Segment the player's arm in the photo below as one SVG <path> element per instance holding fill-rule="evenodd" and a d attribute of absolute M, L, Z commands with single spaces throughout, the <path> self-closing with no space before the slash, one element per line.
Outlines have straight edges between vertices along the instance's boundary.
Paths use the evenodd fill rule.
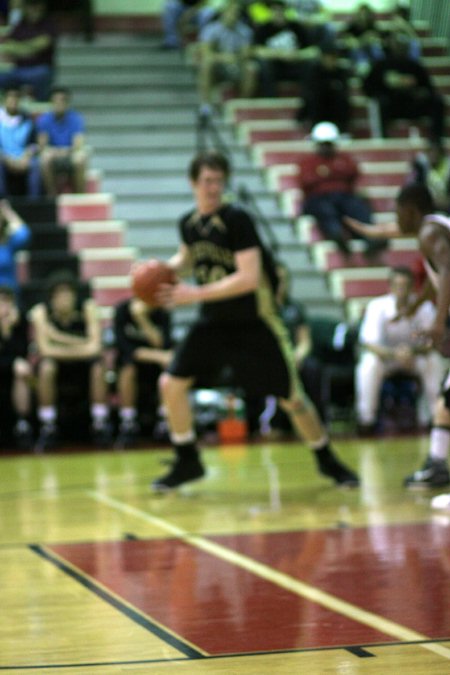
<path fill-rule="evenodd" d="M 191 259 L 188 246 L 182 243 L 179 248 L 177 252 L 168 260 L 168 264 L 175 273 L 180 276 L 189 272 L 191 268 Z"/>
<path fill-rule="evenodd" d="M 132 300 L 130 308 L 132 315 L 144 334 L 148 342 L 151 347 L 160 348 L 163 346 L 163 336 L 162 331 L 150 320 L 148 313 L 148 306 L 142 301 L 136 298 Z"/>
<path fill-rule="evenodd" d="M 444 334 L 449 312 L 450 304 L 450 238 L 447 234 L 444 228 L 432 223 L 430 223 L 422 228 L 419 239 L 421 251 L 430 262 L 438 276 L 438 281 L 436 295 L 436 317 L 433 325 L 427 333 L 431 338 L 436 346 L 438 346 Z"/>
<path fill-rule="evenodd" d="M 67 347 L 53 342 L 51 335 L 50 324 L 48 318 L 47 310 L 44 304 L 40 303 L 33 308 L 30 313 L 30 318 L 33 329 L 35 343 L 37 347 L 38 352 L 41 357 L 63 358 L 67 352 Z"/>
<path fill-rule="evenodd" d="M 378 239 L 379 238 L 387 239 L 404 237 L 397 223 L 393 222 L 389 223 L 367 224 L 350 217 L 344 216 L 343 220 L 348 227 L 358 234 L 368 238 Z"/>
<path fill-rule="evenodd" d="M 134 357 L 138 362 L 145 363 L 154 363 L 158 365 L 162 368 L 164 368 L 168 366 L 172 359 L 173 354 L 172 350 L 166 349 L 161 349 L 142 347 L 138 347 L 134 352 Z"/>
<path fill-rule="evenodd" d="M 58 360 L 70 360 L 88 358 L 96 354 L 92 351 L 92 346 L 86 338 L 69 335 L 57 330 L 53 328 L 49 320 L 46 308 L 44 304 L 39 304 L 33 308 L 30 315 L 31 321 L 34 331 L 35 340 L 40 356 L 54 358 Z"/>
<path fill-rule="evenodd" d="M 199 286 L 180 284 L 164 286 L 159 296 L 162 304 L 170 306 L 219 301 L 234 297 L 255 291 L 259 283 L 261 271 L 261 256 L 259 246 L 235 252 L 234 258 L 236 270 L 231 274 L 227 275 L 216 281 Z"/>
<path fill-rule="evenodd" d="M 84 357 L 97 356 L 101 353 L 102 347 L 102 331 L 100 319 L 98 313 L 98 308 L 96 302 L 90 298 L 83 303 L 83 311 L 86 323 L 86 336 L 85 345 L 83 345 L 80 352 L 80 356 Z"/>
<path fill-rule="evenodd" d="M 58 330 L 49 320 L 48 317 L 47 310 L 44 304 L 39 304 L 32 309 L 31 316 L 33 321 L 36 313 L 38 322 L 47 343 L 64 347 L 85 344 L 87 338 L 75 335 Z"/>
<path fill-rule="evenodd" d="M 298 327 L 296 331 L 295 354 L 295 359 L 297 366 L 301 365 L 306 357 L 311 353 L 312 349 L 312 336 L 310 327 L 306 322 Z"/>

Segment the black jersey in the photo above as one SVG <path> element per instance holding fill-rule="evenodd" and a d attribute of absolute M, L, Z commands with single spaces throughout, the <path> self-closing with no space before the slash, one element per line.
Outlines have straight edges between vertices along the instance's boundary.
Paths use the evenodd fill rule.
<path fill-rule="evenodd" d="M 148 338 L 140 327 L 136 322 L 130 311 L 130 300 L 125 300 L 118 304 L 115 311 L 114 320 L 114 330 L 116 346 L 120 355 L 125 358 L 131 358 L 135 350 L 140 347 L 151 347 Z M 163 339 L 162 349 L 169 349 L 171 345 L 170 326 L 170 316 L 165 310 L 149 308 L 148 312 L 150 321 L 161 331 Z"/>
<path fill-rule="evenodd" d="M 80 337 L 87 337 L 87 325 L 84 310 L 84 303 L 80 303 L 75 308 L 72 314 L 67 321 L 62 322 L 53 314 L 51 307 L 47 305 L 48 320 L 56 329 L 64 333 Z"/>
<path fill-rule="evenodd" d="M 256 291 L 227 299 L 204 303 L 201 308 L 201 320 L 225 323 L 246 323 L 254 321 L 276 311 L 273 284 L 273 271 L 256 230 L 253 220 L 247 212 L 237 205 L 223 205 L 218 211 L 205 217 L 193 210 L 180 219 L 180 232 L 182 241 L 188 246 L 196 282 L 201 285 L 214 282 L 236 271 L 234 257 L 237 252 L 256 247 L 261 250 L 263 271 L 259 287 Z"/>
<path fill-rule="evenodd" d="M 5 337 L 0 330 L 0 366 L 11 366 L 14 360 L 19 357 L 26 358 L 28 351 L 28 322 L 26 318 L 23 314 L 20 314 L 19 319 L 12 329 L 11 334 L 7 337 Z"/>

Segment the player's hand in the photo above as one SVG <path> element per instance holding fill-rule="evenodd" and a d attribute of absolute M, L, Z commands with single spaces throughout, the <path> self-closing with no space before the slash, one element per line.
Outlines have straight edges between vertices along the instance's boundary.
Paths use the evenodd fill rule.
<path fill-rule="evenodd" d="M 425 331 L 420 331 L 419 336 L 420 342 L 429 349 L 434 348 L 446 356 L 448 356 L 448 351 L 450 347 L 450 334 L 446 329 L 446 327 L 439 324 L 433 324 L 430 328 Z"/>
<path fill-rule="evenodd" d="M 175 284 L 161 284 L 158 290 L 156 297 L 158 304 L 169 309 L 181 305 L 185 305 L 197 303 L 199 300 L 199 292 L 197 286 L 181 283 Z"/>
<path fill-rule="evenodd" d="M 343 216 L 343 221 L 350 229 L 358 234 L 365 235 L 370 228 L 373 227 L 371 224 L 363 222 L 351 217 L 347 216 Z"/>

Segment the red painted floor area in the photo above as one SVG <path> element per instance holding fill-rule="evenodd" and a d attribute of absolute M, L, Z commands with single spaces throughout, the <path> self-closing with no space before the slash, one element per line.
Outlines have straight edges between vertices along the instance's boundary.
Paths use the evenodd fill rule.
<path fill-rule="evenodd" d="M 60 545 L 51 547 L 53 551 L 161 624 L 210 654 L 222 654 L 388 642 L 392 638 L 295 595 L 248 572 L 177 540 L 150 540 Z M 434 638 L 450 637 L 450 528 L 434 524 L 302 532 L 298 532 L 212 537 L 215 541 L 356 605 Z"/>

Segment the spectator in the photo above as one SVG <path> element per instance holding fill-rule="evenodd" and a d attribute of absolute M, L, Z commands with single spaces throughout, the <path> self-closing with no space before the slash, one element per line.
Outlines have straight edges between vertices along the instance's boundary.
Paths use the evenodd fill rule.
<path fill-rule="evenodd" d="M 87 379 L 89 383 L 89 395 L 93 441 L 99 445 L 108 445 L 111 441 L 111 431 L 108 418 L 107 391 L 102 353 L 101 326 L 94 300 L 90 298 L 83 300 L 79 297 L 78 282 L 69 274 L 62 272 L 53 274 L 48 283 L 48 300 L 34 306 L 31 312 L 31 320 L 34 331 L 39 360 L 37 372 L 38 414 L 41 427 L 36 449 L 41 450 L 55 446 L 58 440 L 57 411 L 58 394 L 62 383 L 77 383 L 81 381 L 83 388 Z"/>
<path fill-rule="evenodd" d="M 319 51 L 316 46 L 309 46 L 307 31 L 299 21 L 291 18 L 286 11 L 286 4 L 281 0 L 271 0 L 269 4 L 272 9 L 272 18 L 258 27 L 255 34 L 252 54 L 256 61 L 259 72 L 260 92 L 263 97 L 277 97 L 279 82 L 292 81 L 299 85 L 305 74 L 305 62 L 318 56 Z"/>
<path fill-rule="evenodd" d="M 16 25 L 21 19 L 23 15 L 23 0 L 0 0 L 0 13 L 4 22 L 9 26 Z"/>
<path fill-rule="evenodd" d="M 433 197 L 436 208 L 445 213 L 450 213 L 450 158 L 443 143 L 437 142 L 430 142 L 425 153 L 418 153 L 414 160 L 412 170 L 411 181 L 427 185 Z"/>
<path fill-rule="evenodd" d="M 158 396 L 157 381 L 162 371 L 169 363 L 172 353 L 170 349 L 170 315 L 163 310 L 150 307 L 137 298 L 120 302 L 115 308 L 114 321 L 115 344 L 117 352 L 117 389 L 119 397 L 119 432 L 117 443 L 120 447 L 128 447 L 136 441 L 139 431 L 137 404 L 139 381 L 145 379 L 146 384 L 150 386 L 150 396 L 145 407 L 151 410 L 152 416 L 156 419 L 159 401 Z"/>
<path fill-rule="evenodd" d="M 301 89 L 301 99 L 304 105 L 299 108 L 298 120 L 308 120 L 313 126 L 320 122 L 327 120 L 336 124 L 341 133 L 348 133 L 351 116 L 350 89 L 349 83 L 351 72 L 340 60 L 340 51 L 337 44 L 329 43 L 323 46 L 318 57 L 312 60 L 305 76 L 304 85 Z"/>
<path fill-rule="evenodd" d="M 336 31 L 331 21 L 330 13 L 321 0 L 288 0 L 288 5 L 294 8 L 300 21 L 307 31 L 309 44 L 317 45 L 322 48 L 329 44 L 334 42 L 336 38 Z"/>
<path fill-rule="evenodd" d="M 210 6 L 203 0 L 165 0 L 162 13 L 163 36 L 162 48 L 172 50 L 181 48 L 183 45 L 183 33 L 186 29 L 186 27 L 193 24 L 196 28 L 197 32 L 215 15 L 215 8 Z"/>
<path fill-rule="evenodd" d="M 56 29 L 54 23 L 47 14 L 45 0 L 24 0 L 23 15 L 20 21 L 10 29 L 0 44 L 0 54 L 12 63 L 10 70 L 0 72 L 0 88 L 5 88 L 12 85 L 25 85 L 31 87 L 34 97 L 40 101 L 47 101 L 54 73 L 54 55 L 56 43 Z"/>
<path fill-rule="evenodd" d="M 31 232 L 28 226 L 23 222 L 21 218 L 11 207 L 8 201 L 4 200 L 0 200 L 0 285 L 10 287 L 17 294 L 19 289 L 17 275 L 15 256 L 18 251 L 25 248 L 28 244 L 31 238 Z"/>
<path fill-rule="evenodd" d="M 387 28 L 384 32 L 383 39 L 383 47 L 385 55 L 390 55 L 390 37 L 392 34 L 403 35 L 408 42 L 408 54 L 411 59 L 419 62 L 421 55 L 421 46 L 419 37 L 415 30 L 410 18 L 410 8 L 399 4 L 392 12 Z"/>
<path fill-rule="evenodd" d="M 433 324 L 436 312 L 433 304 L 429 301 L 423 304 L 412 314 L 407 314 L 415 299 L 413 291 L 414 278 L 410 268 L 398 267 L 391 270 L 390 279 L 390 293 L 373 299 L 367 305 L 361 326 L 359 339 L 362 350 L 355 373 L 355 384 L 357 415 L 360 428 L 363 432 L 373 432 L 376 428 L 380 394 L 383 382 L 387 376 L 397 373 L 416 375 L 420 381 L 424 396 L 418 411 L 419 423 L 423 426 L 429 425 L 436 400 L 438 396 L 443 372 L 442 361 L 439 355 L 429 344 L 425 344 L 418 336 Z"/>
<path fill-rule="evenodd" d="M 0 109 L 0 194 L 21 195 L 36 197 L 41 194 L 41 184 L 39 160 L 37 154 L 37 146 L 35 142 L 35 127 L 33 119 L 26 113 L 20 109 L 20 101 L 21 97 L 20 90 L 16 88 L 10 88 L 5 92 L 4 107 Z"/>
<path fill-rule="evenodd" d="M 362 74 L 366 73 L 373 62 L 383 57 L 383 32 L 377 21 L 375 12 L 369 5 L 364 3 L 358 6 L 351 19 L 344 27 L 339 34 L 339 42 L 342 46 L 345 54 L 349 57 L 353 64 L 357 73 Z"/>
<path fill-rule="evenodd" d="M 442 96 L 437 92 L 425 67 L 420 63 L 408 56 L 409 41 L 404 35 L 392 33 L 389 38 L 391 53 L 374 64 L 363 82 L 363 87 L 366 94 L 378 103 L 380 116 L 381 133 L 384 137 L 388 136 L 391 123 L 397 119 L 417 120 L 422 117 L 426 117 L 430 127 L 430 136 L 433 141 L 439 142 L 442 138 L 444 130 L 444 102 Z"/>
<path fill-rule="evenodd" d="M 37 121 L 38 141 L 41 153 L 41 166 L 43 183 L 47 195 L 54 197 L 57 193 L 57 176 L 62 173 L 71 175 L 74 191 L 80 193 L 85 192 L 88 154 L 85 141 L 85 124 L 83 116 L 78 112 L 70 107 L 71 97 L 70 91 L 65 87 L 55 87 L 51 93 L 52 110 L 41 115 Z"/>
<path fill-rule="evenodd" d="M 30 387 L 31 373 L 31 366 L 27 359 L 28 353 L 28 323 L 24 315 L 20 312 L 13 290 L 8 286 L 1 285 L 0 290 L 0 379 L 3 393 L 10 392 L 12 406 L 15 418 L 14 434 L 17 446 L 21 449 L 30 449 L 32 442 L 32 429 L 30 423 L 31 399 Z"/>
<path fill-rule="evenodd" d="M 339 130 L 335 124 L 328 122 L 322 122 L 312 127 L 311 138 L 316 144 L 316 152 L 303 156 L 300 166 L 300 184 L 304 198 L 302 212 L 315 218 L 324 238 L 333 240 L 344 254 L 349 254 L 349 239 L 352 235 L 349 229 L 345 227 L 343 217 L 350 215 L 366 222 L 372 222 L 372 212 L 368 201 L 354 191 L 359 175 L 358 165 L 350 154 L 340 152 L 336 146 L 339 136 Z M 363 237 L 366 241 L 366 254 L 371 254 L 380 249 L 384 242 L 371 242 Z"/>
<path fill-rule="evenodd" d="M 251 96 L 255 88 L 255 70 L 254 65 L 248 58 L 253 36 L 251 28 L 240 19 L 241 8 L 238 1 L 234 0 L 225 7 L 218 19 L 210 22 L 201 31 L 199 39 L 199 90 L 201 102 L 200 114 L 210 115 L 214 84 L 228 80 L 238 86 L 240 94 L 245 97 Z"/>

